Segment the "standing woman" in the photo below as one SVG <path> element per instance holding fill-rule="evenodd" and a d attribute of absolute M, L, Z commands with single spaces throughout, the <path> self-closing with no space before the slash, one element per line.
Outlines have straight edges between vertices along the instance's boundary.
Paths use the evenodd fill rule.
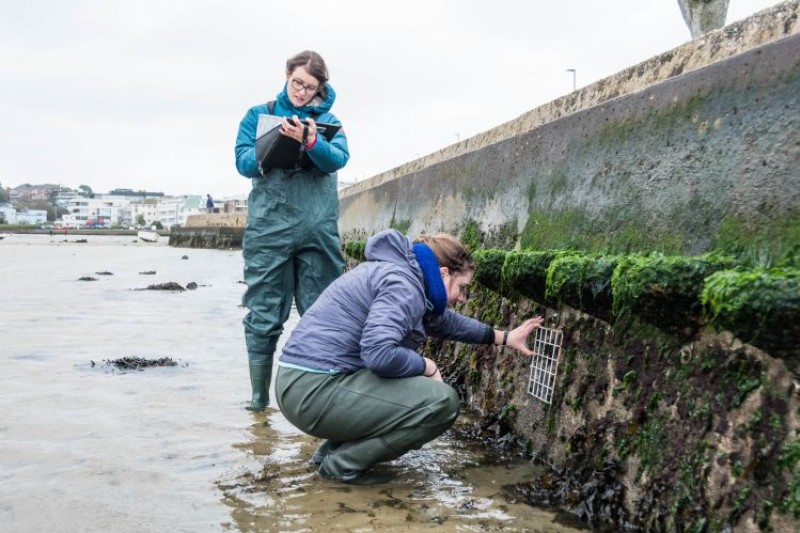
<path fill-rule="evenodd" d="M 242 301 L 249 311 L 243 321 L 248 352 L 252 399 L 248 409 L 257 411 L 268 407 L 273 355 L 294 301 L 301 316 L 327 286 L 343 272 L 345 264 L 341 255 L 338 228 L 339 209 L 336 172 L 345 166 L 349 158 L 347 140 L 341 128 L 329 142 L 323 134 L 317 135 L 316 122 L 341 125 L 330 111 L 335 99 L 335 92 L 328 82 L 328 70 L 322 57 L 314 51 L 303 51 L 286 61 L 286 84 L 274 102 L 251 107 L 240 124 L 235 149 L 237 171 L 252 180 L 253 187 L 248 200 L 248 217 L 243 239 L 244 275 L 247 288 Z M 260 168 L 255 148 L 258 117 L 262 113 L 291 118 L 282 120 L 281 133 L 302 143 L 305 154 L 311 162 L 310 168 L 279 169 Z M 296 119 L 309 119 L 305 143 L 303 127 Z"/>
<path fill-rule="evenodd" d="M 392 460 L 440 435 L 456 421 L 460 402 L 455 390 L 443 382 L 436 363 L 416 352 L 426 335 L 468 343 L 502 345 L 532 356 L 525 343 L 530 333 L 542 324 L 542 317 L 530 318 L 511 331 L 502 331 L 451 310 L 448 306 L 464 300 L 475 269 L 470 252 L 451 235 L 441 234 L 420 237 L 416 242 L 394 230 L 385 230 L 366 241 L 365 261 L 333 282 L 301 319 L 282 350 L 275 388 L 278 404 L 285 417 L 300 430 L 325 440 L 312 458 L 321 476 L 353 484 L 372 484 L 386 481 L 385 474 L 369 471 L 376 463 Z"/>

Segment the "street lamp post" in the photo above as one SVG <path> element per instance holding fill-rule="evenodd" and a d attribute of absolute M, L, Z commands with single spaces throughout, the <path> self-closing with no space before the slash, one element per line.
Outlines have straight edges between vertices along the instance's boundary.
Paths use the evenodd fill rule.
<path fill-rule="evenodd" d="M 572 74 L 573 88 L 573 93 L 576 89 L 576 69 L 568 69 L 565 71 L 573 73 Z"/>

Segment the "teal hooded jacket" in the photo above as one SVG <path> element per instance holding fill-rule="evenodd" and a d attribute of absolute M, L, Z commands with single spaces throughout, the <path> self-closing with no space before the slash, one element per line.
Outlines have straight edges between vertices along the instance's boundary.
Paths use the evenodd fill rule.
<path fill-rule="evenodd" d="M 266 103 L 249 108 L 240 124 L 235 147 L 236 165 L 238 172 L 245 177 L 252 178 L 261 177 L 255 151 L 255 146 L 258 114 L 270 114 Z M 324 100 L 317 96 L 308 105 L 298 108 L 292 104 L 286 91 L 286 86 L 277 96 L 273 111 L 273 115 L 288 117 L 295 115 L 302 119 L 317 113 L 316 122 L 341 125 L 339 121 L 330 111 L 337 95 L 330 84 L 326 84 L 327 96 Z M 344 132 L 341 128 L 331 140 L 327 141 L 323 135 L 317 135 L 317 142 L 307 155 L 318 169 L 325 173 L 333 173 L 344 167 L 349 159 L 349 150 Z"/>

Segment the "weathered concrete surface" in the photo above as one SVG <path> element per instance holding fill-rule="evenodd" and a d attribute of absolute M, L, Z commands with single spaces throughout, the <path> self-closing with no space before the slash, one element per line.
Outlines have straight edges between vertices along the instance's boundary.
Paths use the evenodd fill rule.
<path fill-rule="evenodd" d="M 243 228 L 237 227 L 216 226 L 192 227 L 174 228 L 169 237 L 169 245 L 176 247 L 220 249 L 240 249 L 242 245 L 243 232 Z"/>
<path fill-rule="evenodd" d="M 518 245 L 535 247 L 700 252 L 716 247 L 723 237 L 756 236 L 775 243 L 777 256 L 800 243 L 800 38 L 797 0 L 686 45 L 479 136 L 344 190 L 341 196 L 340 228 L 344 239 L 364 237 L 392 225 L 411 234 L 444 230 L 461 234 L 469 222 L 483 232 L 483 246 Z M 521 498 L 573 508 L 594 505 L 611 508 L 617 520 L 604 523 L 612 530 L 675 531 L 798 531 L 799 500 L 793 497 L 800 470 L 782 460 L 800 445 L 800 385 L 785 361 L 725 333 L 703 329 L 684 339 L 635 320 L 610 323 L 569 308 L 553 309 L 526 299 L 508 300 L 484 287 L 473 287 L 462 312 L 503 329 L 534 313 L 546 315 L 547 325 L 564 331 L 564 346 L 552 406 L 528 395 L 529 360 L 509 351 L 483 346 L 465 346 L 428 339 L 424 352 L 437 360 L 449 384 L 482 413 L 481 425 L 498 441 L 523 440 L 531 453 L 554 467 L 552 474 L 518 490 Z"/>
<path fill-rule="evenodd" d="M 340 228 L 344 239 L 372 234 L 391 225 L 411 232 L 456 231 L 470 218 L 488 232 L 507 225 L 522 233 L 522 244 L 576 245 L 584 248 L 605 247 L 649 248 L 653 242 L 667 243 L 671 250 L 690 252 L 706 250 L 722 224 L 732 217 L 737 224 L 767 223 L 778 218 L 797 215 L 800 150 L 798 143 L 800 78 L 797 59 L 800 54 L 798 0 L 787 2 L 657 57 L 533 111 L 509 123 L 345 189 L 341 194 Z M 642 230 L 652 232 L 652 237 L 640 243 L 614 243 Z M 543 242 L 544 231 L 557 238 Z M 583 242 L 573 242 L 574 235 L 582 235 Z"/>
<path fill-rule="evenodd" d="M 247 217 L 246 213 L 209 213 L 189 216 L 184 227 L 180 228 L 174 228 L 169 239 L 169 245 L 177 247 L 223 249 L 241 248 L 244 228 Z"/>
<path fill-rule="evenodd" d="M 242 228 L 245 226 L 247 217 L 246 213 L 238 213 L 234 214 L 228 213 L 210 213 L 208 214 L 202 214 L 187 216 L 186 228 L 226 227 L 233 227 Z"/>

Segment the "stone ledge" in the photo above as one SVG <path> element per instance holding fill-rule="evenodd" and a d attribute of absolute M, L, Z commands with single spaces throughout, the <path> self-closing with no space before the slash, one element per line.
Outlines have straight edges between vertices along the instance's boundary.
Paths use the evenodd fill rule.
<path fill-rule="evenodd" d="M 420 170 L 435 164 L 488 146 L 532 130 L 537 127 L 578 111 L 590 108 L 618 97 L 638 92 L 654 84 L 700 68 L 779 39 L 800 32 L 800 0 L 790 0 L 769 8 L 682 45 L 532 110 L 511 121 L 355 184 L 340 191 L 340 198 L 354 195 L 397 178 Z"/>

